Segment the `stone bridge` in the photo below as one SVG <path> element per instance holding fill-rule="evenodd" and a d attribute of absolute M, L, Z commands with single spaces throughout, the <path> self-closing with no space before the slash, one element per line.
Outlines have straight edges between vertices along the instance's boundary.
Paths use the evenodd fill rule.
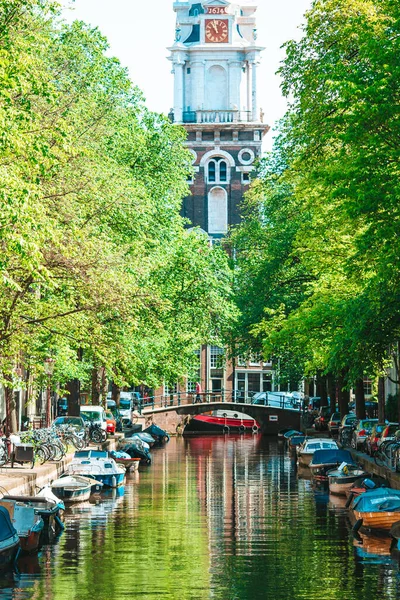
<path fill-rule="evenodd" d="M 243 403 L 225 402 L 209 402 L 205 403 L 186 404 L 158 407 L 145 407 L 142 412 L 143 416 L 147 417 L 153 417 L 158 424 L 157 415 L 161 416 L 170 413 L 175 413 L 182 416 L 191 415 L 197 415 L 214 411 L 231 411 L 244 413 L 255 419 L 260 425 L 262 433 L 266 435 L 272 435 L 277 434 L 279 430 L 288 427 L 295 429 L 299 429 L 301 425 L 301 412 L 292 408 L 286 408 Z"/>

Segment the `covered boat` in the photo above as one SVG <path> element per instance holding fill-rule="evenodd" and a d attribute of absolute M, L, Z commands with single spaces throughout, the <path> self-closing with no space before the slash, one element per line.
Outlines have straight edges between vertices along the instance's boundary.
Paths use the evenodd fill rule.
<path fill-rule="evenodd" d="M 297 447 L 304 443 L 306 436 L 304 435 L 293 435 L 288 439 L 287 443 L 289 451 L 295 453 Z"/>
<path fill-rule="evenodd" d="M 136 472 L 138 469 L 141 458 L 137 457 L 132 457 L 125 452 L 119 451 L 111 451 L 109 454 L 115 461 L 118 464 L 122 464 L 125 468 L 127 473 L 132 472 Z"/>
<path fill-rule="evenodd" d="M 235 413 L 232 411 L 228 411 L 221 414 L 221 411 L 217 411 L 215 414 L 207 415 L 198 415 L 193 417 L 187 424 L 182 435 L 190 435 L 202 433 L 205 434 L 217 434 L 240 433 L 254 433 L 258 432 L 260 427 L 257 421 L 242 413 Z"/>
<path fill-rule="evenodd" d="M 353 499 L 351 505 L 355 518 L 362 523 L 362 526 L 366 528 L 389 531 L 394 523 L 400 520 L 400 490 L 396 490 L 384 487 L 366 491 Z"/>
<path fill-rule="evenodd" d="M 84 450 L 76 452 L 72 461 L 68 467 L 66 474 L 71 475 L 82 475 L 96 480 L 101 483 L 106 487 L 114 488 L 124 484 L 125 478 L 125 469 L 119 465 L 110 457 L 106 451 L 88 450 Z"/>
<path fill-rule="evenodd" d="M 354 462 L 351 454 L 348 450 L 330 449 L 316 450 L 312 457 L 310 464 L 312 475 L 315 479 L 320 480 L 328 481 L 327 472 L 335 467 L 344 463 L 349 465 L 358 466 Z"/>
<path fill-rule="evenodd" d="M 120 450 L 127 454 L 132 458 L 138 458 L 142 463 L 150 465 L 152 461 L 152 456 L 148 449 L 145 448 L 142 441 L 138 438 L 132 438 L 132 440 L 127 444 L 121 446 Z"/>
<path fill-rule="evenodd" d="M 12 524 L 8 510 L 4 506 L 0 506 L 0 570 L 5 570 L 13 563 L 16 558 L 19 551 L 20 545 L 18 533 Z"/>
<path fill-rule="evenodd" d="M 32 552 L 37 550 L 39 546 L 41 532 L 44 530 L 44 522 L 42 518 L 35 509 L 31 501 L 31 497 L 5 496 L 0 499 L 0 507 L 4 507 L 9 513 L 10 519 L 18 534 L 20 542 L 21 549 L 26 552 Z"/>
<path fill-rule="evenodd" d="M 169 442 L 170 438 L 169 434 L 153 423 L 153 424 L 143 430 L 143 433 L 149 434 L 155 441 L 156 443 L 160 445 L 164 443 Z"/>
<path fill-rule="evenodd" d="M 338 446 L 336 442 L 327 438 L 307 438 L 304 443 L 296 448 L 299 464 L 305 466 L 309 466 L 311 461 L 314 454 L 317 450 L 339 450 Z"/>

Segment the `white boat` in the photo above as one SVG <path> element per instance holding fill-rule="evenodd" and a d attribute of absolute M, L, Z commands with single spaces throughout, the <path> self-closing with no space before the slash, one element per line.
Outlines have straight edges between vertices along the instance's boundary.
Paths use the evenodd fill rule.
<path fill-rule="evenodd" d="M 106 487 L 114 488 L 124 484 L 126 472 L 124 467 L 117 464 L 105 451 L 91 450 L 83 450 L 75 453 L 74 457 L 67 469 L 67 475 L 80 475 L 92 478 L 100 482 Z"/>
<path fill-rule="evenodd" d="M 349 465 L 347 464 L 340 468 L 328 471 L 329 490 L 332 494 L 345 496 L 358 478 L 367 476 L 367 473 L 356 465 Z"/>
<path fill-rule="evenodd" d="M 87 501 L 92 493 L 93 486 L 101 484 L 95 480 L 78 475 L 65 475 L 52 482 L 51 489 L 52 493 L 57 497 L 61 499 L 66 503 L 82 502 Z"/>
<path fill-rule="evenodd" d="M 299 446 L 298 446 L 296 450 L 299 464 L 306 466 L 310 466 L 309 465 L 314 454 L 318 450 L 326 450 L 339 449 L 337 443 L 333 440 L 326 438 L 308 438 Z"/>

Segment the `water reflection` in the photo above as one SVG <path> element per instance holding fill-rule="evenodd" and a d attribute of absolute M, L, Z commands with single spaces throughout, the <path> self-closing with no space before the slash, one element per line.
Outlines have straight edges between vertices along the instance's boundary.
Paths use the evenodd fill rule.
<path fill-rule="evenodd" d="M 400 598 L 398 590 L 398 560 L 387 539 L 364 537 L 354 541 L 347 512 L 341 498 L 329 497 L 326 488 L 317 488 L 295 468 L 293 460 L 278 443 L 258 436 L 241 437 L 173 439 L 166 448 L 154 452 L 154 462 L 152 467 L 130 477 L 124 491 L 111 491 L 98 500 L 71 508 L 66 515 L 66 530 L 54 544 L 45 546 L 39 556 L 20 558 L 17 573 L 3 576 L 0 580 L 0 598 L 10 600 L 102 600 L 131 598 L 152 599 L 215 599 L 219 600 L 288 599 L 358 600 L 365 597 L 388 599 Z"/>

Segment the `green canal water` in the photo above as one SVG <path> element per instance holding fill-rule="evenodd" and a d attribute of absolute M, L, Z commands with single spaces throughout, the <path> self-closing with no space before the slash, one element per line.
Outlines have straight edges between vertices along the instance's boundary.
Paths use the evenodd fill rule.
<path fill-rule="evenodd" d="M 82 600 L 161 599 L 270 600 L 391 599 L 400 598 L 399 562 L 386 539 L 364 538 L 361 543 L 353 540 L 350 524 L 342 501 L 332 498 L 323 490 L 317 490 L 296 471 L 296 466 L 278 442 L 259 437 L 231 437 L 172 439 L 165 448 L 153 451 L 153 465 L 130 478 L 123 493 L 111 493 L 102 497 L 102 502 L 84 504 L 66 513 L 66 530 L 54 544 L 43 547 L 38 557 L 20 558 L 19 572 L 2 578 L 0 584 L 0 599 L 15 600 Z"/>

